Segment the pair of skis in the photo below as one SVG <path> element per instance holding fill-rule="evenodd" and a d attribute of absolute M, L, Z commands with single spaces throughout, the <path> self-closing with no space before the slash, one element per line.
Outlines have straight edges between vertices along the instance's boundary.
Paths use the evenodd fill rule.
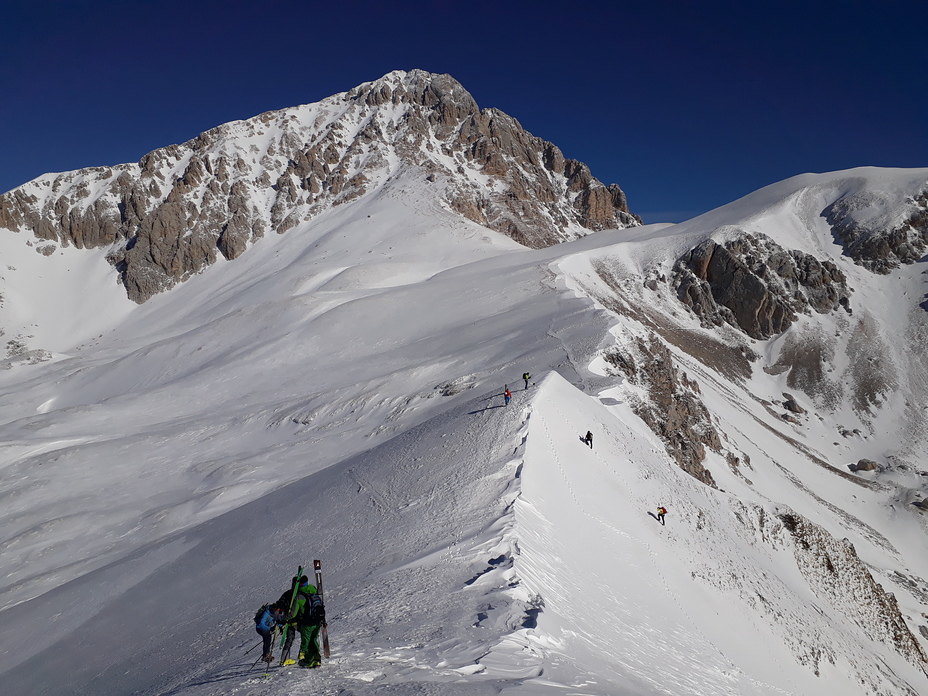
<path fill-rule="evenodd" d="M 300 579 L 302 576 L 303 565 L 299 565 L 290 600 L 287 615 L 287 619 L 291 616 L 293 612 L 295 602 L 299 591 Z M 282 666 L 289 656 L 290 649 L 288 648 L 285 655 L 283 651 L 288 636 L 290 632 L 295 630 L 294 626 L 288 624 L 282 633 L 281 644 L 281 657 L 278 665 Z"/>
<path fill-rule="evenodd" d="M 321 560 L 314 560 L 314 565 L 316 588 L 323 606 L 325 606 L 322 581 L 322 577 Z M 324 619 L 320 629 L 323 645 L 323 654 L 325 658 L 330 658 L 330 649 L 327 628 L 327 624 Z"/>
<path fill-rule="evenodd" d="M 321 560 L 317 559 L 313 561 L 316 587 L 316 591 L 320 598 L 324 608 L 324 598 L 322 582 L 322 573 Z M 292 615 L 294 606 L 299 590 L 300 583 L 299 580 L 302 576 L 303 566 L 299 565 L 291 598 L 288 613 L 288 617 Z M 322 637 L 323 649 L 323 654 L 325 658 L 330 658 L 330 648 L 327 630 L 327 624 L 323 621 L 320 631 Z M 289 649 L 286 655 L 282 653 L 279 665 L 283 665 L 286 660 L 289 656 Z M 282 652 L 287 636 L 287 632 L 284 632 L 281 641 L 281 646 Z M 288 626 L 288 632 L 296 629 L 292 626 Z"/>

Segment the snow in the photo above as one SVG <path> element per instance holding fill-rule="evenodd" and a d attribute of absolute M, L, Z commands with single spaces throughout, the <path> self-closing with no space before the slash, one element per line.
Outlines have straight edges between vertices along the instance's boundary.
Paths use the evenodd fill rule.
<path fill-rule="evenodd" d="M 799 427 L 774 418 L 760 400 L 779 400 L 784 383 L 757 366 L 748 381 L 731 380 L 674 347 L 674 357 L 696 383 L 728 450 L 751 456 L 737 471 L 713 452 L 706 461 L 720 487 L 711 490 L 680 470 L 634 410 L 644 391 L 612 373 L 602 349 L 647 333 L 639 320 L 607 311 L 597 263 L 621 270 L 628 288 L 686 331 L 700 330 L 668 295 L 642 289 L 640 279 L 720 227 L 748 227 L 808 253 L 838 253 L 809 211 L 809 200 L 852 185 L 903 190 L 923 173 L 859 170 L 790 179 L 688 223 L 603 232 L 543 250 L 529 250 L 437 206 L 430 186 L 403 175 L 286 233 L 263 238 L 235 262 L 223 262 L 139 307 L 128 301 L 100 252 L 65 248 L 45 258 L 11 232 L 0 237 L 4 267 L 0 328 L 54 354 L 50 362 L 0 369 L 0 666 L 5 694 L 452 694 L 808 694 L 925 693 L 927 677 L 814 591 L 798 569 L 789 539 L 769 522 L 791 509 L 852 543 L 875 577 L 897 599 L 915 634 L 924 605 L 898 574 L 924 589 L 928 571 L 924 520 L 896 499 L 918 474 L 854 481 L 835 473 L 859 457 L 896 451 L 905 404 L 890 402 L 880 428 L 835 448 L 835 423 L 853 426 L 851 410 L 815 417 L 814 408 Z M 297 566 L 322 558 L 333 656 L 321 670 L 274 670 L 267 679 L 245 652 L 259 640 L 250 623 L 255 608 L 281 594 Z M 925 283 L 917 265 L 880 279 L 847 264 L 859 312 L 874 314 L 882 336 L 909 328 Z M 815 315 L 801 321 L 840 332 L 834 318 Z M 892 354 L 903 375 L 917 372 L 895 345 Z M 660 503 L 670 510 L 664 527 L 652 515 Z M 503 406 L 503 384 L 514 390 L 513 404 Z M 579 440 L 588 429 L 595 433 L 592 450 Z M 527 390 L 519 377 L 527 369 L 535 377 Z M 776 342 L 762 362 L 775 361 Z"/>
<path fill-rule="evenodd" d="M 134 305 L 122 296 L 111 265 L 105 261 L 103 250 L 80 250 L 73 247 L 61 247 L 48 241 L 27 239 L 24 234 L 6 233 L 0 248 L 3 306 L 4 311 L 2 328 L 8 337 L 22 336 L 29 347 L 54 347 L 54 351 L 66 351 L 116 326 L 131 314 Z M 79 298 L 93 311 L 77 312 L 69 298 Z M 37 249 L 54 247 L 54 252 L 47 256 L 37 253 Z"/>

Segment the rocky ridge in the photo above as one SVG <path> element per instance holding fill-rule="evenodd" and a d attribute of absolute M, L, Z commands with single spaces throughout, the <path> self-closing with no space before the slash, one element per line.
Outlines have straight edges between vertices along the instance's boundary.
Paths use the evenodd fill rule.
<path fill-rule="evenodd" d="M 790 534 L 797 565 L 816 595 L 867 632 L 871 639 L 885 643 L 924 672 L 928 673 L 928 657 L 908 627 L 900 612 L 895 597 L 884 591 L 858 556 L 854 547 L 847 539 L 838 540 L 821 527 L 790 510 L 782 510 L 777 517 Z"/>
<path fill-rule="evenodd" d="M 921 259 L 928 249 L 928 183 L 925 189 L 908 198 L 905 202 L 907 213 L 902 220 L 889 222 L 860 220 L 855 213 L 881 205 L 882 201 L 871 192 L 859 193 L 842 197 L 823 210 L 822 215 L 828 222 L 836 239 L 842 243 L 846 253 L 858 264 L 875 273 L 887 274 L 902 264 L 911 264 Z"/>
<path fill-rule="evenodd" d="M 726 323 L 739 328 L 752 338 L 765 339 L 783 332 L 791 326 L 798 314 L 814 310 L 820 314 L 843 308 L 850 313 L 850 293 L 845 276 L 831 260 L 821 261 L 813 256 L 798 250 L 786 250 L 767 237 L 743 233 L 722 243 L 706 239 L 677 261 L 674 270 L 674 282 L 681 302 L 692 310 L 708 326 Z"/>
<path fill-rule="evenodd" d="M 399 71 L 314 104 L 276 111 L 214 128 L 185 143 L 154 150 L 135 164 L 91 168 L 39 178 L 0 197 L 0 226 L 44 240 L 36 249 L 47 255 L 56 245 L 106 249 L 130 298 L 140 303 L 205 269 L 220 256 L 233 260 L 267 233 L 285 233 L 333 206 L 352 201 L 404 172 L 423 177 L 435 186 L 436 197 L 448 208 L 530 247 L 541 248 L 597 230 L 638 225 L 641 221 L 629 212 L 625 196 L 617 185 L 606 186 L 592 176 L 586 164 L 566 158 L 556 146 L 526 132 L 516 120 L 495 109 L 480 109 L 470 94 L 451 76 Z"/>
<path fill-rule="evenodd" d="M 747 546 L 775 555 L 778 567 L 794 567 L 805 581 L 808 594 L 799 602 L 783 602 L 789 590 L 776 575 L 755 572 L 736 563 L 734 568 L 721 566 L 716 558 L 710 556 L 693 570 L 694 577 L 738 598 L 763 617 L 765 623 L 782 628 L 786 646 L 799 664 L 805 665 L 819 678 L 836 668 L 853 673 L 862 694 L 916 694 L 912 687 L 881 663 L 876 646 L 886 646 L 924 674 L 928 663 L 925 652 L 894 595 L 886 591 L 874 576 L 875 569 L 862 560 L 849 539 L 842 539 L 785 505 L 766 506 L 735 499 L 730 502 L 731 515 L 738 522 L 737 533 Z M 720 532 L 700 510 L 698 526 L 710 538 Z M 848 631 L 858 632 L 862 640 L 836 641 L 835 636 Z"/>
<path fill-rule="evenodd" d="M 707 447 L 716 452 L 721 452 L 722 444 L 718 433 L 713 424 L 708 410 L 699 398 L 699 385 L 675 366 L 670 350 L 658 337 L 652 335 L 648 337 L 638 337 L 628 346 L 617 345 L 603 353 L 605 360 L 621 374 L 648 393 L 649 398 L 636 403 L 634 411 L 661 439 L 670 455 L 684 471 L 706 485 L 716 488 L 716 483 L 711 473 L 704 465 Z"/>

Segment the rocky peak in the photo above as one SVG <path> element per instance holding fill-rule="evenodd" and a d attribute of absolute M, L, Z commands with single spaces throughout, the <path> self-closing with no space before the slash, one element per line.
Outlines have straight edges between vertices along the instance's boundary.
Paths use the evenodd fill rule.
<path fill-rule="evenodd" d="M 136 163 L 44 176 L 0 197 L 0 226 L 16 231 L 30 231 L 38 238 L 76 247 L 106 247 L 130 298 L 140 303 L 203 270 L 221 255 L 233 260 L 268 232 L 284 233 L 332 206 L 347 203 L 385 184 L 403 170 L 432 184 L 436 199 L 468 218 L 536 249 L 600 230 L 641 224 L 629 211 L 624 194 L 616 184 L 607 187 L 593 177 L 586 165 L 566 158 L 556 146 L 526 132 L 517 120 L 495 109 L 479 109 L 472 96 L 453 77 L 415 70 L 397 71 L 315 104 L 281 110 L 218 126 L 185 143 L 154 150 Z"/>

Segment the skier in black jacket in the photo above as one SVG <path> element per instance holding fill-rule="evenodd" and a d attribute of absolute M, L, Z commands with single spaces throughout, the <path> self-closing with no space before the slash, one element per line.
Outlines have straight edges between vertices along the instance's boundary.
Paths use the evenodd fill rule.
<path fill-rule="evenodd" d="M 297 632 L 296 626 L 289 622 L 292 617 L 286 616 L 288 621 L 281 630 L 285 633 L 285 637 L 279 665 L 289 665 L 297 663 L 289 657 L 294 639 Z M 298 584 L 308 582 L 308 577 L 304 575 L 298 579 L 295 575 L 291 580 L 291 587 L 281 595 L 277 603 L 287 613 L 290 609 L 291 600 L 294 600 L 294 591 Z"/>

